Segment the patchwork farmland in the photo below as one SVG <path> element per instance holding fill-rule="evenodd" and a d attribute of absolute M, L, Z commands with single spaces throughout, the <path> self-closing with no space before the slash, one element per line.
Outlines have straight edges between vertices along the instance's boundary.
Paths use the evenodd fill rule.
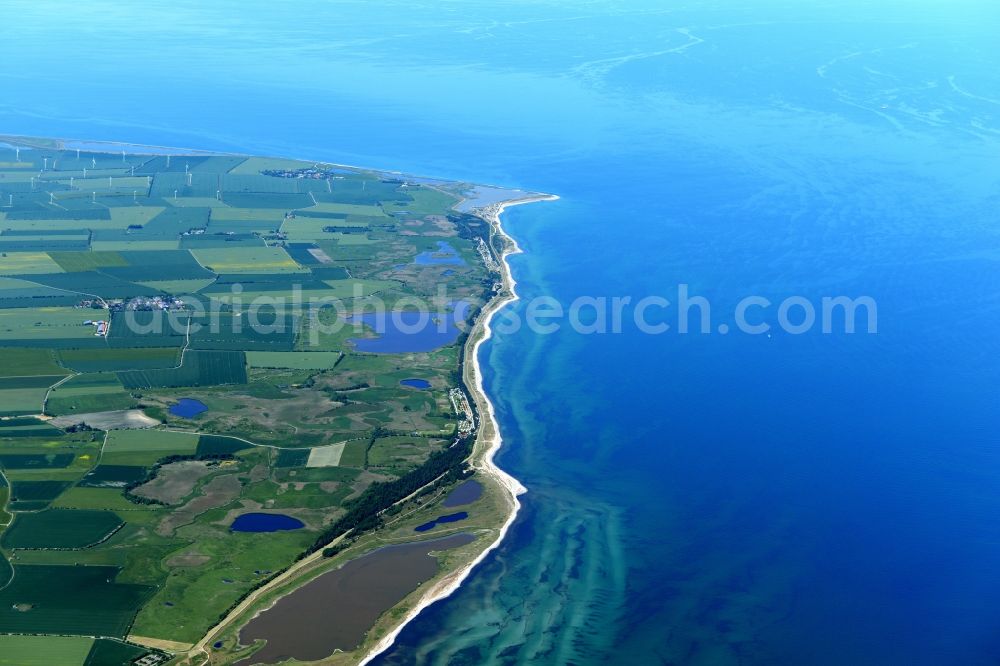
<path fill-rule="evenodd" d="M 195 643 L 239 600 L 308 553 L 322 549 L 344 520 L 377 527 L 379 516 L 357 513 L 393 492 L 411 493 L 414 481 L 454 480 L 466 447 L 448 391 L 460 384 L 463 336 L 456 334 L 411 349 L 398 341 L 377 353 L 360 351 L 357 343 L 385 336 L 365 316 L 420 300 L 433 309 L 431 321 L 451 316 L 456 303 L 469 302 L 468 317 L 491 296 L 498 276 L 484 265 L 476 246 L 493 243 L 487 223 L 455 210 L 463 185 L 426 185 L 399 177 L 314 163 L 225 155 L 78 150 L 69 143 L 0 137 L 0 657 L 23 663 L 124 664 L 167 646 Z M 279 513 L 302 522 L 303 528 L 253 536 L 229 529 L 236 516 L 250 512 Z M 435 253 L 443 241 L 455 252 L 447 267 L 415 258 Z M 400 383 L 410 377 L 427 378 L 429 389 L 419 391 Z"/>

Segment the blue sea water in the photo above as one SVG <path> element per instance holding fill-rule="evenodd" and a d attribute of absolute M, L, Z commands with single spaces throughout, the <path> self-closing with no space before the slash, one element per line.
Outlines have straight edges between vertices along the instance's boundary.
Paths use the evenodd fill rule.
<path fill-rule="evenodd" d="M 805 2 L 788 0 L 447 2 L 254 3 L 219 2 L 75 3 L 51 11 L 42 3 L 12 1 L 0 7 L 0 131 L 188 146 L 333 160 L 558 193 L 561 201 L 510 209 L 506 225 L 526 252 L 511 260 L 523 298 L 549 294 L 567 305 L 579 296 L 676 296 L 679 283 L 712 301 L 714 331 L 742 297 L 872 296 L 878 303 L 878 335 L 645 334 L 630 326 L 617 335 L 499 333 L 484 349 L 487 388 L 495 398 L 506 445 L 498 461 L 528 486 L 523 511 L 507 539 L 448 601 L 434 606 L 405 630 L 381 664 L 994 664 L 1000 656 L 1000 469 L 998 387 L 1000 140 L 999 7 L 983 0 Z"/>

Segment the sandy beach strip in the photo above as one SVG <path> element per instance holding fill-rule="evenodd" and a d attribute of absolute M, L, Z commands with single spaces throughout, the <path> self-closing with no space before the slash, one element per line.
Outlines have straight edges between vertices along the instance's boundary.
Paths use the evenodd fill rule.
<path fill-rule="evenodd" d="M 359 663 L 364 666 L 391 647 L 402 630 L 427 607 L 453 594 L 471 573 L 503 540 L 521 508 L 519 496 L 528 491 L 518 480 L 497 466 L 493 460 L 502 443 L 494 408 L 484 389 L 479 354 L 481 345 L 492 337 L 491 322 L 496 313 L 519 298 L 508 260 L 511 255 L 522 252 L 516 241 L 502 230 L 501 214 L 508 207 L 541 201 L 558 200 L 558 196 L 541 194 L 492 204 L 481 211 L 493 227 L 494 233 L 504 239 L 504 248 L 501 258 L 503 288 L 500 296 L 489 303 L 475 325 L 471 336 L 472 344 L 467 345 L 465 353 L 464 378 L 481 415 L 480 429 L 470 463 L 473 468 L 495 481 L 508 493 L 511 509 L 495 540 L 473 560 L 463 567 L 447 574 L 427 589 L 417 604 L 394 629 L 373 646 Z"/>

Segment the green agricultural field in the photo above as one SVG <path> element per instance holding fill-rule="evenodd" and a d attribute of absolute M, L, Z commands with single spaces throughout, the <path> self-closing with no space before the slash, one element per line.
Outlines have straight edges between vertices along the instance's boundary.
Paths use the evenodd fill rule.
<path fill-rule="evenodd" d="M 22 505 L 29 504 L 34 508 L 39 508 L 47 505 L 69 487 L 70 483 L 65 481 L 49 480 L 16 480 L 11 482 L 10 493 L 10 508 L 15 511 L 20 510 Z"/>
<path fill-rule="evenodd" d="M 58 566 L 18 565 L 13 580 L 6 588 L 0 589 L 0 633 L 29 633 L 44 634 L 124 637 L 137 611 L 153 591 L 148 586 L 116 583 L 119 568 L 104 566 Z"/>
<path fill-rule="evenodd" d="M 438 183 L 433 187 L 367 171 L 283 159 L 203 154 L 144 155 L 68 150 L 57 140 L 23 147 L 19 163 L 8 148 L 0 147 L 0 184 L 15 195 L 0 214 L 0 664 L 125 665 L 149 651 L 117 640 L 129 634 L 196 643 L 234 602 L 340 533 L 331 531 L 343 515 L 371 523 L 376 513 L 435 479 L 457 479 L 472 438 L 449 450 L 459 423 L 447 392 L 460 384 L 462 338 L 434 350 L 360 354 L 350 339 L 375 333 L 346 325 L 350 313 L 397 307 L 405 298 L 436 302 L 487 299 L 499 276 L 478 259 L 477 245 L 494 243 L 486 221 L 450 209 L 466 185 Z M 229 530 L 234 515 L 253 510 L 276 511 L 302 520 L 302 529 L 265 535 Z M 467 263 L 454 272 L 413 262 L 444 238 Z M 312 320 L 308 309 L 295 310 L 293 297 L 341 301 Z M 170 412 L 183 399 L 198 400 L 207 408 L 192 418 Z M 398 383 L 410 377 L 427 378 L 432 388 L 416 391 Z M 111 322 L 108 336 L 98 335 L 96 322 Z"/>
<path fill-rule="evenodd" d="M 0 258 L 0 275 L 26 275 L 50 273 L 62 271 L 61 267 L 47 254 L 43 252 L 4 252 Z"/>
<path fill-rule="evenodd" d="M 52 470 L 66 468 L 73 462 L 75 455 L 70 453 L 51 452 L 53 453 L 0 453 L 0 467 L 7 471 L 14 470 L 30 470 L 47 469 Z"/>
<path fill-rule="evenodd" d="M 0 309 L 0 339 L 40 341 L 54 339 L 68 339 L 93 340 L 95 336 L 95 327 L 83 323 L 88 320 L 92 320 L 97 316 L 87 311 L 69 307 L 40 307 L 34 308 Z"/>
<path fill-rule="evenodd" d="M 127 430 L 110 432 L 104 447 L 104 454 L 106 458 L 114 458 L 117 454 L 128 453 L 147 453 L 152 452 L 162 456 L 173 455 L 184 455 L 193 454 L 197 448 L 199 439 L 197 435 L 188 433 L 159 430 Z"/>
<path fill-rule="evenodd" d="M 100 488 L 77 486 L 69 489 L 53 501 L 50 506 L 59 509 L 91 509 L 122 512 L 131 520 L 140 507 L 126 499 L 121 487 L 104 487 Z M 155 510 L 154 506 L 149 510 Z"/>
<path fill-rule="evenodd" d="M 11 348 L 0 348 L 0 376 L 63 375 L 69 374 L 69 371 L 59 365 L 55 354 L 52 350 L 41 348 L 29 348 L 25 349 Z"/>
<path fill-rule="evenodd" d="M 26 513 L 17 515 L 12 525 L 4 531 L 0 544 L 6 549 L 41 549 L 46 548 L 69 549 L 85 548 L 93 545 L 106 538 L 124 523 L 115 513 L 108 511 L 49 509 L 38 513 Z"/>
<path fill-rule="evenodd" d="M 325 230 L 335 226 L 350 226 L 346 220 L 303 216 L 299 216 L 285 220 L 280 229 L 291 241 L 304 240 L 334 239 L 339 236 L 336 232 Z M 366 228 L 366 225 L 357 225 L 361 228 Z M 358 234 L 365 238 L 366 234 Z"/>
<path fill-rule="evenodd" d="M 308 194 L 294 193 L 225 193 L 222 198 L 223 202 L 234 207 L 247 207 L 270 208 L 284 211 L 311 206 L 313 200 Z"/>
<path fill-rule="evenodd" d="M 111 487 L 123 487 L 129 484 L 143 480 L 148 476 L 148 469 L 142 466 L 120 465 L 100 464 L 85 475 L 78 485 L 82 487 L 94 487 L 98 488 Z"/>
<path fill-rule="evenodd" d="M 46 394 L 47 388 L 34 388 L 4 389 L 0 388 L 0 416 L 16 416 L 28 414 L 41 414 L 42 403 Z"/>
<path fill-rule="evenodd" d="M 195 350 L 260 351 L 289 351 L 293 349 L 298 327 L 298 322 L 294 314 L 279 308 L 258 308 L 252 312 L 243 312 L 236 316 L 222 312 L 213 322 L 211 318 L 195 318 L 190 337 L 190 347 Z M 217 383 L 240 383 L 237 364 L 238 358 L 228 357 L 236 374 L 226 381 Z M 216 360 L 224 359 L 220 356 Z"/>
<path fill-rule="evenodd" d="M 333 368 L 341 357 L 340 352 L 247 352 L 247 363 L 252 368 L 285 368 L 305 370 L 320 370 Z"/>
<path fill-rule="evenodd" d="M 210 227 L 216 222 L 233 221 L 260 221 L 274 223 L 276 224 L 275 229 L 279 227 L 285 216 L 284 212 L 269 208 L 265 209 L 245 208 L 236 208 L 227 206 L 213 210 Z"/>
<path fill-rule="evenodd" d="M 350 441 L 345 446 L 338 462 L 340 466 L 360 468 L 365 467 L 366 461 L 366 452 L 368 445 L 368 441 Z"/>
<path fill-rule="evenodd" d="M 117 224 L 126 227 L 130 225 L 138 225 L 143 226 L 147 225 L 154 219 L 163 213 L 166 209 L 159 207 L 147 207 L 116 207 L 111 209 L 111 217 Z"/>
<path fill-rule="evenodd" d="M 59 362 L 65 367 L 77 372 L 107 372 L 172 368 L 179 364 L 179 348 L 116 348 L 110 349 L 76 350 L 68 349 L 58 351 Z"/>
<path fill-rule="evenodd" d="M 24 275 L 24 279 L 7 277 L 0 277 L 0 309 L 7 309 L 19 307 L 30 307 L 34 305 L 48 305 L 52 306 L 67 305 L 74 305 L 77 301 L 76 295 L 37 283 L 28 279 L 31 275 Z M 0 253 L 4 247 L 4 242 L 0 236 Z"/>
<path fill-rule="evenodd" d="M 120 267 L 129 265 L 119 252 L 115 252 L 88 251 L 90 252 L 50 252 L 49 256 L 66 272 L 80 272 L 109 267 Z"/>
<path fill-rule="evenodd" d="M 134 370 L 117 373 L 126 389 L 139 389 L 234 384 L 246 384 L 246 360 L 244 352 L 234 351 L 220 351 L 190 350 L 184 353 L 182 366 L 170 369 Z"/>
<path fill-rule="evenodd" d="M 324 203 L 320 203 L 308 208 L 308 212 L 336 213 L 334 214 L 353 215 L 380 218 L 387 217 L 381 206 L 375 205 L 361 205 L 349 203 L 337 203 L 328 202 Z"/>
<path fill-rule="evenodd" d="M 96 240 L 92 242 L 92 249 L 96 251 L 107 251 L 112 252 L 127 251 L 150 250 L 164 251 L 167 250 L 175 250 L 180 248 L 180 240 L 174 240 Z"/>
<path fill-rule="evenodd" d="M 9 498 L 10 490 L 5 478 L 0 475 L 0 533 L 12 520 L 12 516 L 7 507 Z M 5 563 L 5 559 L 0 553 L 0 588 L 5 584 L 9 573 L 9 568 Z"/>
<path fill-rule="evenodd" d="M 454 195 L 445 193 L 438 189 L 426 188 L 408 188 L 407 193 L 411 199 L 406 205 L 406 209 L 410 214 L 419 215 L 433 214 L 437 211 L 446 210 L 458 201 L 458 197 Z"/>
<path fill-rule="evenodd" d="M 33 376 L 16 376 L 0 377 L 0 390 L 23 389 L 45 389 L 65 378 L 63 375 L 37 375 Z"/>
<path fill-rule="evenodd" d="M 59 636 L 32 636 L 0 635 L 0 666 L 84 666 L 93 646 L 94 639 L 87 637 Z"/>
<path fill-rule="evenodd" d="M 166 293 L 177 295 L 193 294 L 200 291 L 214 282 L 214 278 L 205 278 L 203 279 L 152 280 L 144 280 L 140 283 Z"/>
<path fill-rule="evenodd" d="M 201 265 L 217 273 L 302 273 L 307 272 L 293 260 L 282 248 L 272 247 L 236 247 L 234 248 L 211 248 L 192 250 L 192 253 Z"/>
<path fill-rule="evenodd" d="M 9 417 L 0 421 L 0 438 L 19 437 L 37 437 L 62 436 L 62 431 L 34 417 Z"/>
<path fill-rule="evenodd" d="M 286 449 L 278 452 L 275 461 L 276 467 L 301 467 L 306 466 L 312 450 L 306 449 Z"/>
<path fill-rule="evenodd" d="M 136 663 L 137 660 L 151 652 L 149 649 L 119 641 L 104 639 L 95 640 L 84 666 L 117 666 Z"/>
<path fill-rule="evenodd" d="M 252 447 L 252 445 L 243 440 L 231 437 L 212 435 L 200 435 L 195 455 L 204 456 L 231 455 Z"/>
<path fill-rule="evenodd" d="M 56 416 L 128 409 L 134 406 L 135 400 L 125 390 L 115 374 L 106 372 L 76 375 L 52 390 L 46 403 L 45 410 L 47 414 Z M 108 350 L 89 350 L 99 357 L 101 353 Z"/>
<path fill-rule="evenodd" d="M 312 163 L 289 159 L 258 157 L 250 157 L 237 166 L 230 170 L 230 174 L 250 174 L 254 175 L 258 174 L 264 170 L 273 169 L 293 169 L 307 168 L 313 166 Z"/>
<path fill-rule="evenodd" d="M 110 230 L 118 228 L 118 224 L 108 216 L 101 217 L 85 214 L 91 211 L 81 211 L 58 211 L 58 217 L 35 217 L 25 216 L 15 219 L 8 216 L 4 221 L 4 225 L 8 230 L 40 232 L 53 231 L 75 231 L 84 226 L 91 230 Z M 52 215 L 53 211 L 36 211 L 34 215 Z"/>

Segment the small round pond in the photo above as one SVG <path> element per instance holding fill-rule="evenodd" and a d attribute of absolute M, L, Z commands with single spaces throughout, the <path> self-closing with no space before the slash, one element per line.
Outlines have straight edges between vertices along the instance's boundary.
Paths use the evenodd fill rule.
<path fill-rule="evenodd" d="M 417 378 L 408 378 L 400 381 L 399 383 L 404 386 L 421 390 L 427 390 L 431 388 L 430 382 L 426 380 Z"/>
<path fill-rule="evenodd" d="M 261 533 L 302 529 L 306 525 L 297 519 L 283 514 L 259 513 L 248 513 L 238 516 L 231 525 L 231 531 Z"/>
<path fill-rule="evenodd" d="M 189 419 L 207 411 L 208 409 L 207 405 L 198 400 L 189 398 L 182 398 L 176 403 L 167 409 L 171 415 Z"/>

